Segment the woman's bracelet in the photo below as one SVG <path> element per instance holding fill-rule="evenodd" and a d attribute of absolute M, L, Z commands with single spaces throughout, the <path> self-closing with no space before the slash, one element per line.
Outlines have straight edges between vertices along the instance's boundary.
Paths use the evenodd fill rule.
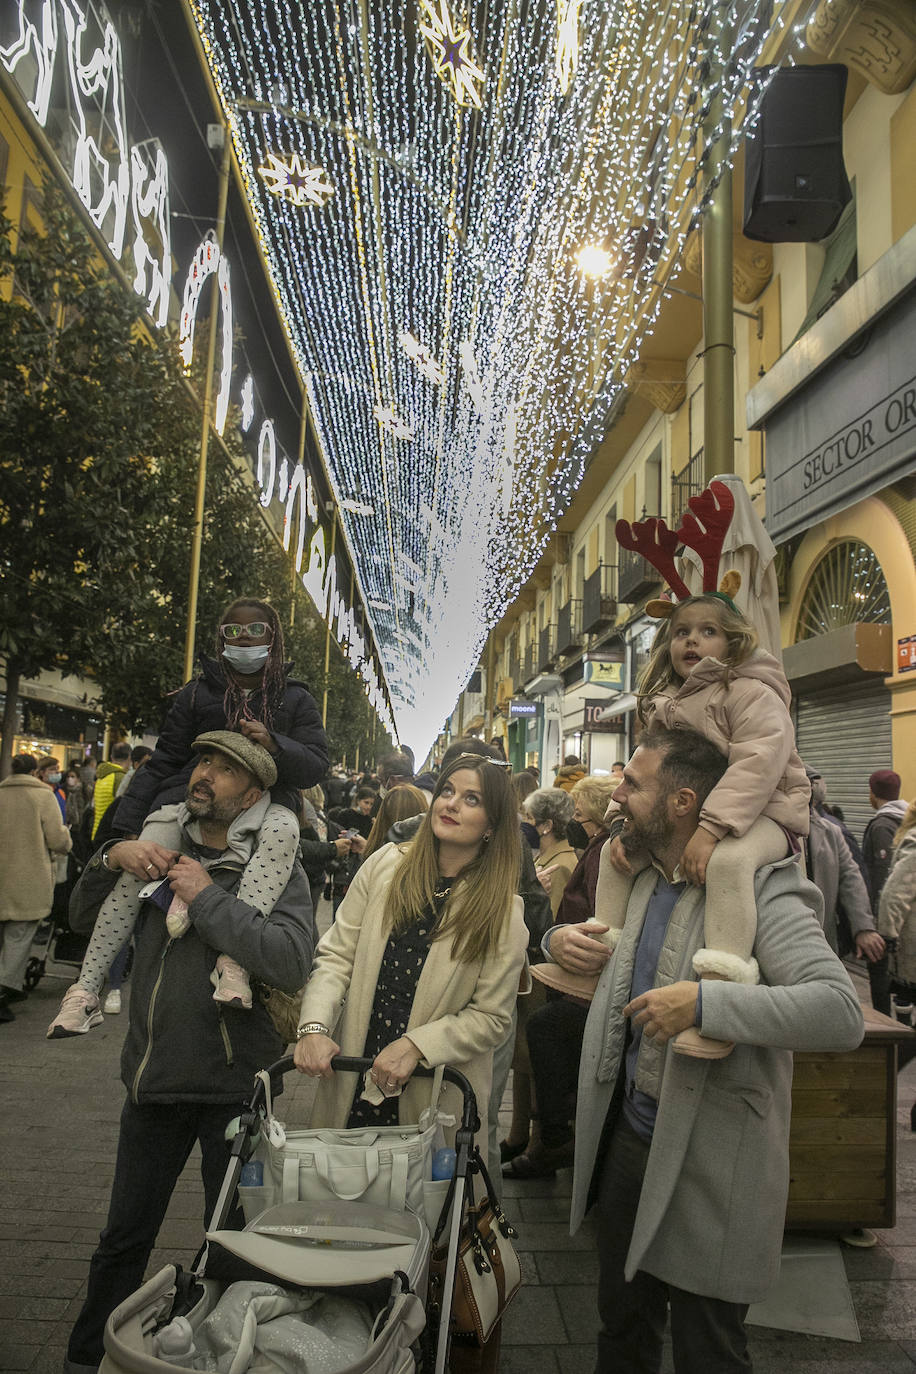
<path fill-rule="evenodd" d="M 314 1022 L 300 1024 L 297 1028 L 296 1037 L 297 1041 L 307 1035 L 314 1034 L 321 1034 L 330 1037 L 330 1029 L 322 1023 Z"/>

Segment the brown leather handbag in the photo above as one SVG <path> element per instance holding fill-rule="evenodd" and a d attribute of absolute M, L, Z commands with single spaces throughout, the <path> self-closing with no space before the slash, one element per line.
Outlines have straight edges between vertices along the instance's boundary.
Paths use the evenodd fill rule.
<path fill-rule="evenodd" d="M 517 1235 L 495 1198 L 493 1187 L 479 1151 L 475 1148 L 467 1185 L 468 1201 L 459 1244 L 451 1317 L 452 1332 L 463 1346 L 469 1337 L 472 1345 L 485 1345 L 498 1330 L 503 1311 L 521 1287 L 520 1263 L 511 1240 Z M 445 1273 L 446 1247 L 438 1243 L 450 1212 L 454 1188 L 450 1188 L 434 1237 L 431 1267 L 431 1286 L 441 1288 Z M 474 1202 L 473 1177 L 478 1170 L 482 1176 L 487 1191 L 478 1204 Z"/>

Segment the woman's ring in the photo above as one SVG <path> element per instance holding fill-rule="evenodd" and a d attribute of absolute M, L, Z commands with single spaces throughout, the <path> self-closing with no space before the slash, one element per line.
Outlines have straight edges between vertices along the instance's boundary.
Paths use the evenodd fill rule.
<path fill-rule="evenodd" d="M 396 1087 L 396 1082 L 392 1080 L 388 1080 L 386 1083 L 386 1087 L 389 1089 Z"/>
<path fill-rule="evenodd" d="M 150 863 L 146 865 L 146 871 L 148 872 L 152 872 L 154 868 L 154 866 Z"/>

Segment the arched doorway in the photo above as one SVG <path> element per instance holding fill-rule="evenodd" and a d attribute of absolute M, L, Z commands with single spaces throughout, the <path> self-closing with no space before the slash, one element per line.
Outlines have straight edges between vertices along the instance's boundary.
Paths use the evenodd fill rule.
<path fill-rule="evenodd" d="M 798 696 L 796 703 L 796 731 L 799 752 L 806 763 L 818 769 L 826 780 L 829 800 L 841 806 L 850 829 L 859 839 L 872 813 L 868 799 L 867 778 L 874 769 L 891 766 L 892 750 L 890 709 L 892 700 L 881 675 L 824 687 Z M 861 540 L 846 538 L 832 544 L 812 568 L 800 603 L 795 632 L 796 642 L 815 638 L 858 623 L 891 624 L 891 607 L 886 579 L 874 551 Z"/>

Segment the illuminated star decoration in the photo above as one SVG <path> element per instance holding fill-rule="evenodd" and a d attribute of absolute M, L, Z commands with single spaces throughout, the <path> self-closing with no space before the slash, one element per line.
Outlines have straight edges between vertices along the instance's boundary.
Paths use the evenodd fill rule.
<path fill-rule="evenodd" d="M 410 333 L 405 331 L 399 335 L 399 342 L 407 354 L 415 363 L 420 373 L 437 385 L 444 385 L 445 375 L 443 368 L 433 357 L 430 351 Z"/>
<path fill-rule="evenodd" d="M 583 0 L 557 0 L 557 25 L 556 72 L 562 94 L 567 92 L 578 66 L 579 56 L 579 13 Z"/>
<path fill-rule="evenodd" d="M 437 74 L 444 83 L 451 86 L 454 98 L 459 106 L 473 105 L 477 109 L 483 108 L 481 94 L 475 83 L 483 83 L 486 75 L 476 64 L 470 51 L 471 37 L 468 29 L 457 32 L 446 0 L 438 0 L 438 8 L 432 0 L 420 0 L 421 9 L 427 18 L 420 21 L 420 31 L 427 40 Z"/>
<path fill-rule="evenodd" d="M 258 172 L 271 194 L 288 201 L 301 208 L 311 204 L 322 208 L 335 193 L 335 187 L 327 181 L 325 169 L 310 164 L 303 160 L 298 153 L 291 154 L 287 162 L 270 151 L 267 155 L 269 165 L 259 167 Z"/>
<path fill-rule="evenodd" d="M 412 441 L 414 437 L 414 429 L 405 420 L 398 416 L 393 406 L 384 407 L 376 405 L 373 410 L 373 415 L 379 425 L 398 440 Z"/>

